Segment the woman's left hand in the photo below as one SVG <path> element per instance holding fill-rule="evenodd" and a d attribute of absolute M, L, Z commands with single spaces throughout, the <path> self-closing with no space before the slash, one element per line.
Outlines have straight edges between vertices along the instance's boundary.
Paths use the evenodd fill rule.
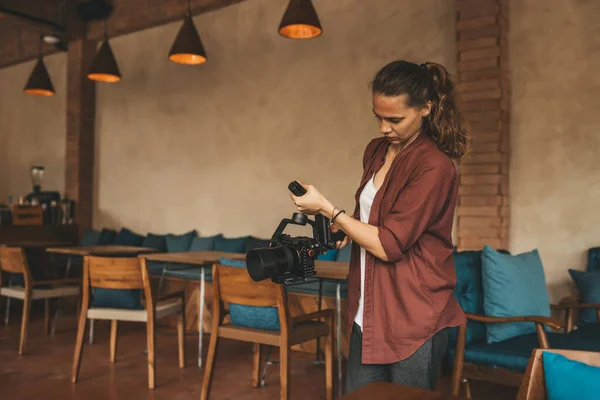
<path fill-rule="evenodd" d="M 306 189 L 307 193 L 300 197 L 290 194 L 290 196 L 296 205 L 299 212 L 306 215 L 316 215 L 326 211 L 330 208 L 333 208 L 330 203 L 314 186 L 301 183 L 302 186 Z"/>

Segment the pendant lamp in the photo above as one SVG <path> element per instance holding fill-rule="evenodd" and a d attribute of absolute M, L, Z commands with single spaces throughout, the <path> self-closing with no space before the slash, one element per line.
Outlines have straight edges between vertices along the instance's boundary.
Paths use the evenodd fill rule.
<path fill-rule="evenodd" d="M 121 81 L 121 74 L 116 60 L 108 39 L 107 30 L 105 21 L 105 32 L 104 41 L 97 53 L 88 72 L 88 79 L 100 82 L 113 83 Z"/>
<path fill-rule="evenodd" d="M 295 39 L 308 39 L 317 37 L 322 34 L 322 28 L 317 14 L 311 0 L 290 0 L 279 27 L 279 33 L 285 37 Z"/>
<path fill-rule="evenodd" d="M 44 96 L 51 96 L 55 95 L 55 91 L 41 55 L 40 55 L 28 80 L 24 89 L 24 92 L 31 95 Z"/>
<path fill-rule="evenodd" d="M 206 53 L 199 35 L 192 18 L 189 0 L 188 1 L 188 7 L 187 14 L 182 25 L 170 50 L 168 57 L 170 61 L 181 64 L 193 65 L 204 64 L 207 60 Z"/>

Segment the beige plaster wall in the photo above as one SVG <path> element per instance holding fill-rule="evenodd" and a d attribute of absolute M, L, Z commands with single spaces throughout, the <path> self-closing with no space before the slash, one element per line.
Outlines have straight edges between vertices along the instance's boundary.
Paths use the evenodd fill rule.
<path fill-rule="evenodd" d="M 551 296 L 555 300 L 573 290 L 567 268 L 584 269 L 587 248 L 600 245 L 600 115 L 598 111 L 600 98 L 600 2 L 575 0 L 521 0 L 511 2 L 510 37 L 510 53 L 512 73 L 513 99 L 511 127 L 512 157 L 510 173 L 511 211 L 511 251 L 518 252 L 539 248 L 544 265 Z"/>
<path fill-rule="evenodd" d="M 367 142 L 379 133 L 372 113 L 368 82 L 379 67 L 397 58 L 440 62 L 455 70 L 454 10 L 452 2 L 433 0 L 414 2 L 349 0 L 315 2 L 324 30 L 324 36 L 312 41 L 293 41 L 280 37 L 276 31 L 288 0 L 249 0 L 240 4 L 194 18 L 210 58 L 207 64 L 194 67 L 173 64 L 165 59 L 181 23 L 173 24 L 114 39 L 111 43 L 124 77 L 118 85 L 99 85 L 97 101 L 96 207 L 94 222 L 96 226 L 129 227 L 140 232 L 182 232 L 196 228 L 203 236 L 221 232 L 230 237 L 250 234 L 269 238 L 280 220 L 291 215 L 294 209 L 287 190 L 288 183 L 295 179 L 314 184 L 337 205 L 352 211 L 354 193 L 362 172 L 362 153 Z"/>
<path fill-rule="evenodd" d="M 44 97 L 30 96 L 23 93 L 23 89 L 35 64 L 35 60 L 0 70 L 0 202 L 5 203 L 11 194 L 15 203 L 19 197 L 31 192 L 30 168 L 33 164 L 46 166 L 42 189 L 64 191 L 66 119 L 66 53 L 49 56 L 45 58 L 45 63 L 57 94 L 52 97 Z"/>

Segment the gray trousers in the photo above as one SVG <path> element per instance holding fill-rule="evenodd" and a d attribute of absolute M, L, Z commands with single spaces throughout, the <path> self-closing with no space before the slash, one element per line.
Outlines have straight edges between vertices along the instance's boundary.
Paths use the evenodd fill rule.
<path fill-rule="evenodd" d="M 350 340 L 350 346 L 347 367 L 346 394 L 372 382 L 383 381 L 430 390 L 435 390 L 438 372 L 448 344 L 448 333 L 446 329 L 440 331 L 428 340 L 413 354 L 409 358 L 390 364 L 362 364 L 362 332 L 360 326 L 354 323 Z"/>

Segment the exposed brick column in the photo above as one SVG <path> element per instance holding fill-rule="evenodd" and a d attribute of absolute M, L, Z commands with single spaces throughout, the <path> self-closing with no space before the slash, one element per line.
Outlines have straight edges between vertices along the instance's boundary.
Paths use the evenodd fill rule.
<path fill-rule="evenodd" d="M 459 249 L 481 249 L 485 243 L 495 248 L 508 249 L 508 236 L 510 220 L 509 197 L 509 167 L 510 151 L 509 134 L 510 112 L 510 88 L 508 54 L 508 0 L 457 0 L 457 19 L 458 85 L 460 105 L 473 132 L 474 144 L 473 153 L 461 161 L 457 233 Z"/>
<path fill-rule="evenodd" d="M 84 229 L 92 226 L 93 198 L 94 139 L 95 117 L 95 83 L 86 77 L 86 72 L 96 53 L 96 42 L 78 39 L 70 42 L 67 55 L 67 119 L 65 182 L 65 192 L 69 198 L 76 201 L 76 206 L 75 222 L 80 226 L 80 233 Z"/>

